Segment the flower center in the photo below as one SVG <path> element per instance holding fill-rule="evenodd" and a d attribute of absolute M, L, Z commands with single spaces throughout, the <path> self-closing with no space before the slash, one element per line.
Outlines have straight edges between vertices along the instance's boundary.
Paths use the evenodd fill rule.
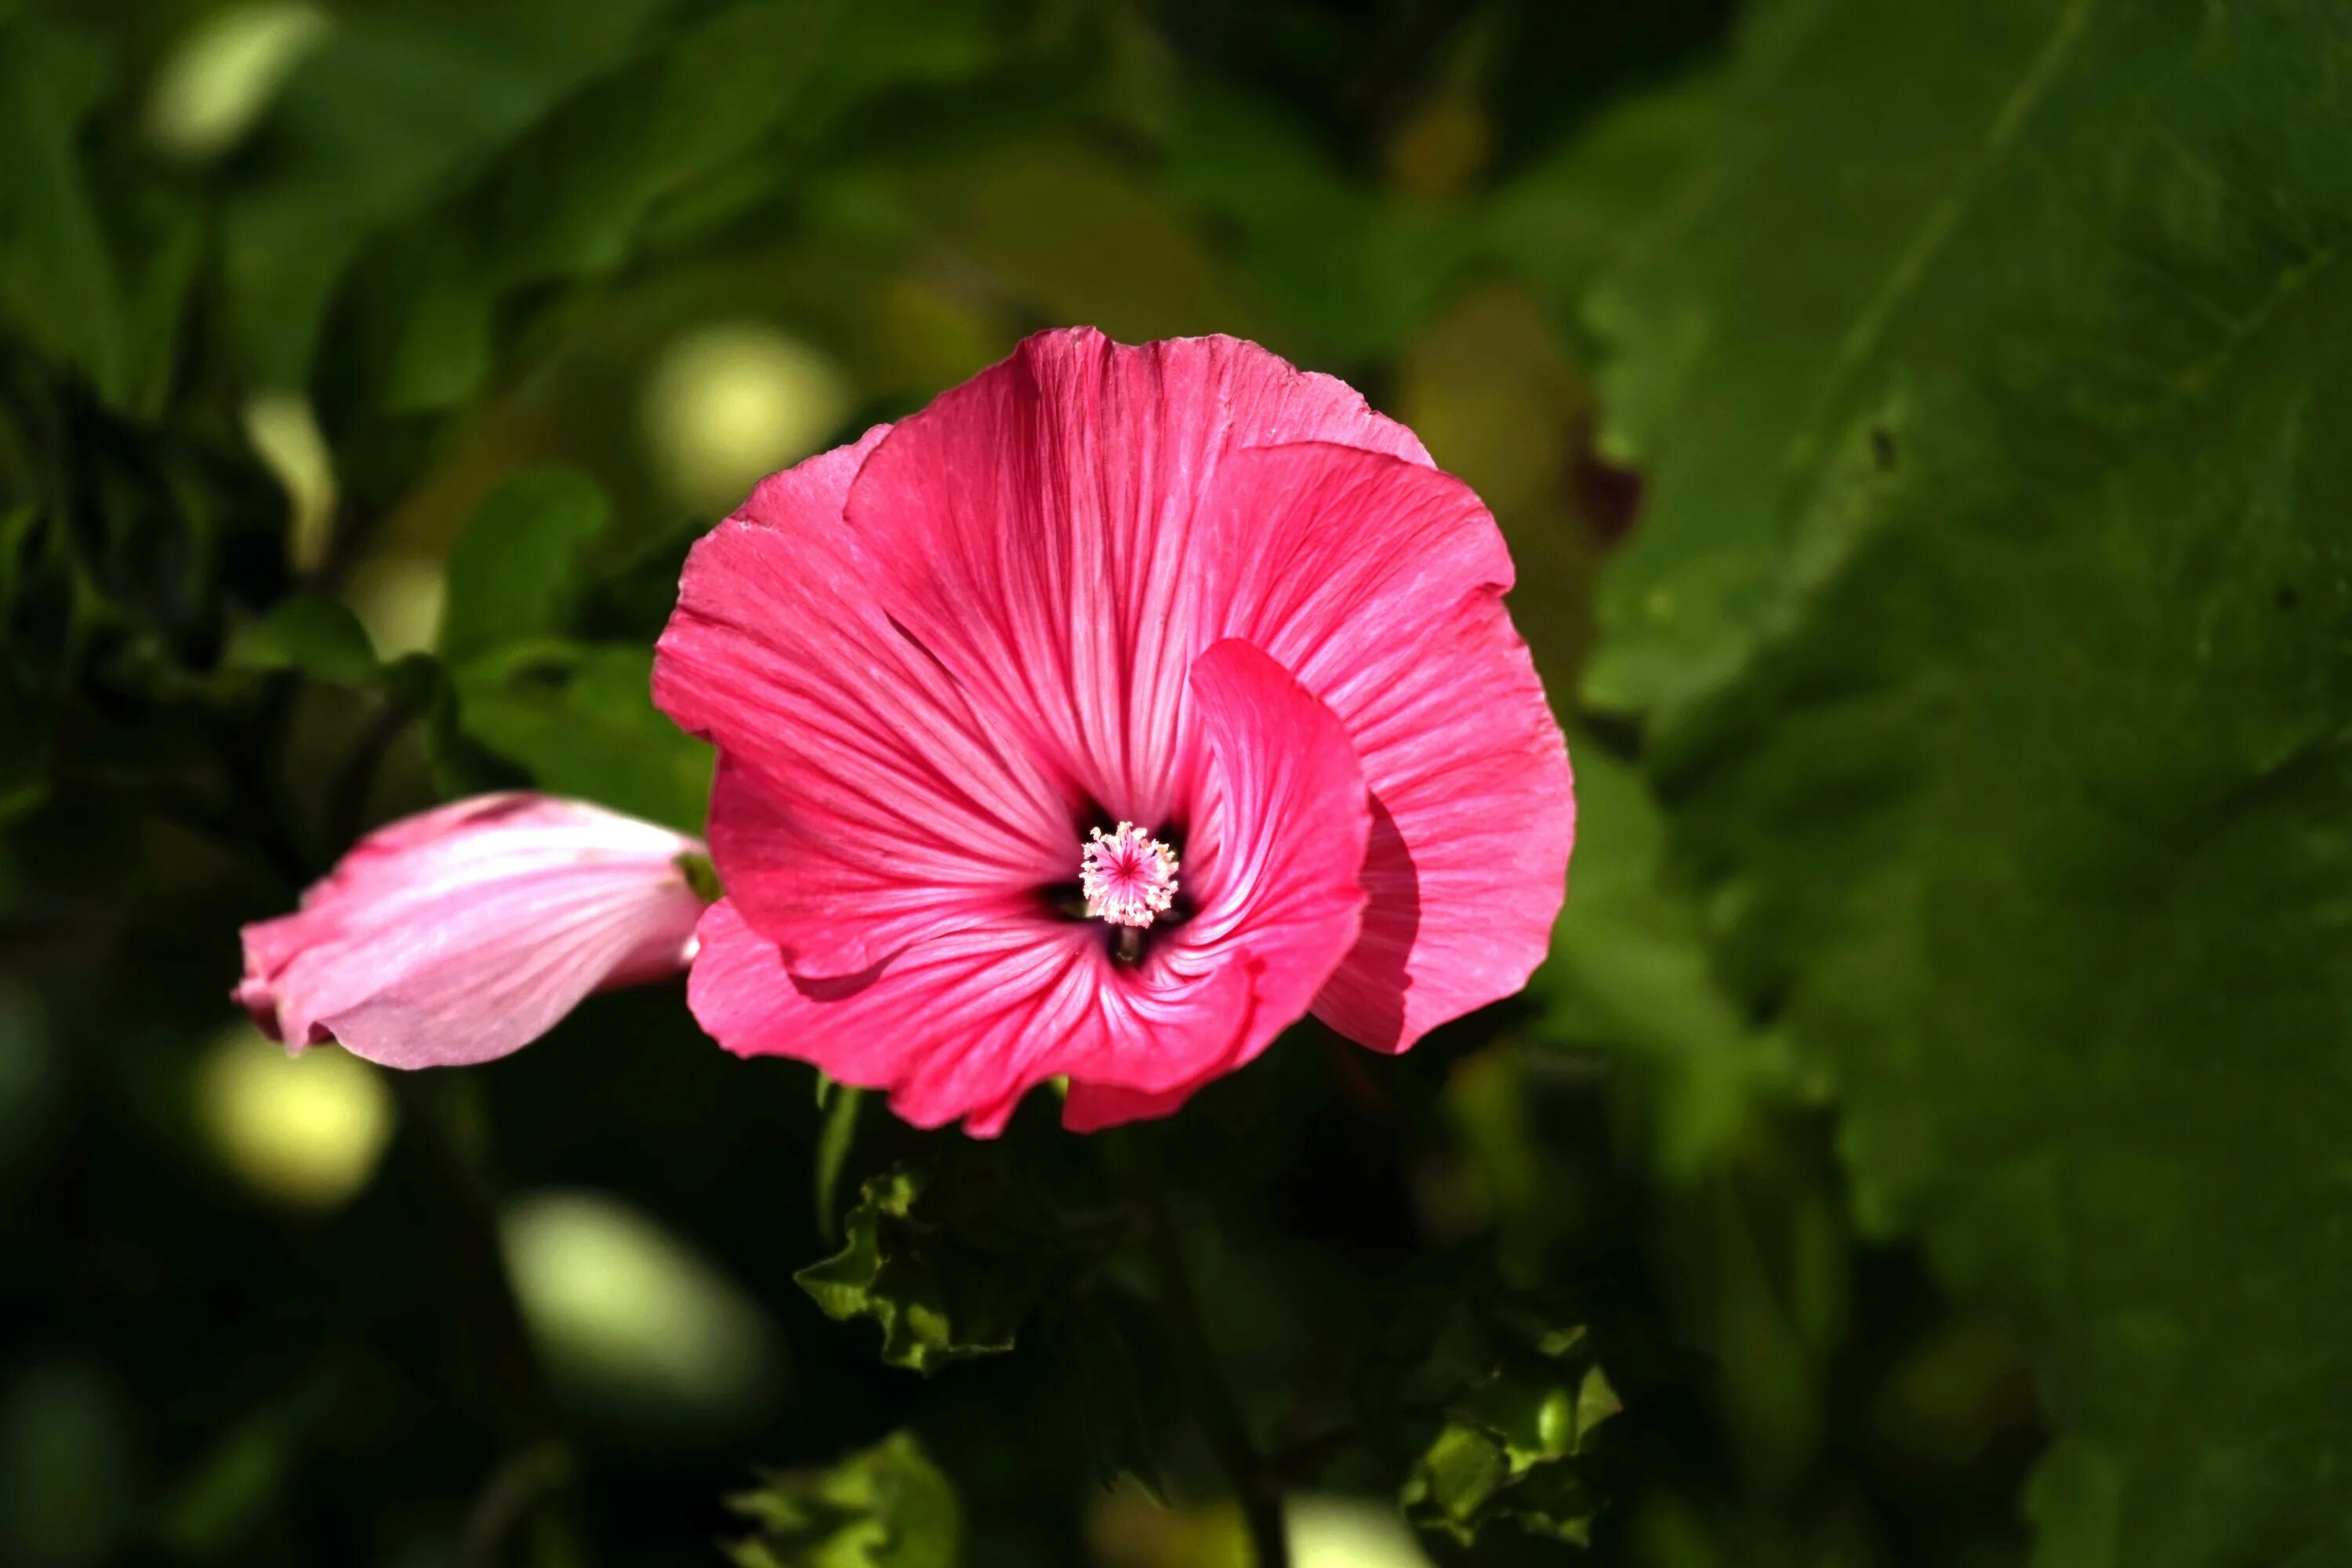
<path fill-rule="evenodd" d="M 1119 927 L 1147 928 L 1171 907 L 1176 894 L 1179 862 L 1175 851 L 1130 823 L 1123 821 L 1108 835 L 1098 827 L 1092 829 L 1082 852 L 1081 882 L 1087 914 Z"/>

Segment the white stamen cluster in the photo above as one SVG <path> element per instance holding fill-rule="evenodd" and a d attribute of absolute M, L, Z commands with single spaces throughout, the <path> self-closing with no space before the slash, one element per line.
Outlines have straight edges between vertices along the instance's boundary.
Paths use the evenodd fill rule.
<path fill-rule="evenodd" d="M 1170 909 L 1177 890 L 1178 858 L 1174 851 L 1129 822 L 1121 821 L 1110 834 L 1095 827 L 1082 851 L 1081 885 L 1087 914 L 1120 927 L 1147 928 Z"/>

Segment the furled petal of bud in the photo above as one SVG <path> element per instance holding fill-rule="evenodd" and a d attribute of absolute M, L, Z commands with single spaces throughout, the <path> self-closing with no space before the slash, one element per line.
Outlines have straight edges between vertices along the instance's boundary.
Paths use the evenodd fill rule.
<path fill-rule="evenodd" d="M 303 900 L 298 912 L 244 927 L 245 976 L 233 994 L 264 1030 L 296 1049 L 332 1039 L 362 1058 L 397 1068 L 469 1064 L 509 1054 L 547 1031 L 592 991 L 657 978 L 681 969 L 692 955 L 694 928 L 707 901 L 689 868 L 704 849 L 696 839 L 586 804 L 521 793 L 478 796 L 389 825 L 361 841 Z"/>

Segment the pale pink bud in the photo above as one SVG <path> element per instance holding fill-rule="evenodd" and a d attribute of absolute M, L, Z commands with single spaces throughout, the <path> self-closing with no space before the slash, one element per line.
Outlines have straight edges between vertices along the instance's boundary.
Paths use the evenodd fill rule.
<path fill-rule="evenodd" d="M 474 797 L 391 824 L 364 838 L 303 898 L 298 912 L 243 928 L 245 977 L 233 994 L 263 1030 L 296 1048 L 333 1039 L 355 1055 L 392 1068 L 477 1064 L 511 1053 L 548 1031 L 591 992 L 676 973 L 693 956 L 695 927 L 705 905 L 681 858 L 703 855 L 698 840 L 583 803 L 519 792 Z"/>

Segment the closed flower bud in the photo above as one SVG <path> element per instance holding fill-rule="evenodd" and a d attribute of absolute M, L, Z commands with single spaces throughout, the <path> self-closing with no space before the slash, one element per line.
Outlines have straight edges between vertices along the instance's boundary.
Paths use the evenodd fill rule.
<path fill-rule="evenodd" d="M 363 839 L 304 898 L 298 912 L 243 928 L 245 974 L 234 995 L 264 1031 L 297 1049 L 332 1039 L 359 1057 L 395 1068 L 465 1065 L 506 1056 L 545 1033 L 593 991 L 656 979 L 682 969 L 694 952 L 694 929 L 707 901 L 689 873 L 703 846 L 673 831 L 583 803 L 517 792 L 470 798 L 392 824 Z"/>

